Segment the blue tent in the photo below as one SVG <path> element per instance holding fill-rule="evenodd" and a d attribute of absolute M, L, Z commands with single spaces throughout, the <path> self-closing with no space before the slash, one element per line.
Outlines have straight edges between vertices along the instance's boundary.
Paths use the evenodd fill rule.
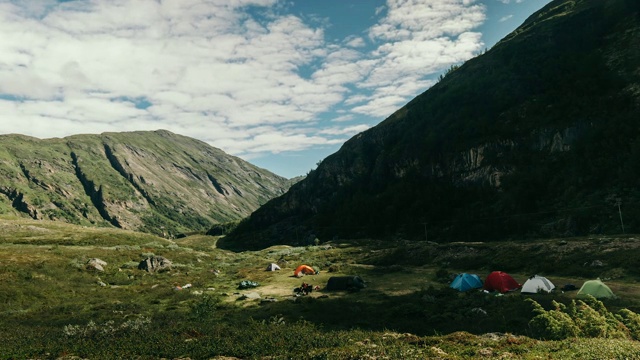
<path fill-rule="evenodd" d="M 473 274 L 462 273 L 457 275 L 450 285 L 450 287 L 462 292 L 483 287 L 483 283 L 477 275 Z"/>

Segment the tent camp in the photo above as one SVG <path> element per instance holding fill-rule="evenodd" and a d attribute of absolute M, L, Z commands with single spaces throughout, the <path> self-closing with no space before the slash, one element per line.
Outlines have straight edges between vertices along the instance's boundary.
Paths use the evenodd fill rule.
<path fill-rule="evenodd" d="M 483 284 L 481 280 L 478 275 L 474 274 L 461 273 L 457 275 L 455 279 L 451 282 L 450 287 L 459 291 L 463 292 L 474 289 L 482 288 Z"/>
<path fill-rule="evenodd" d="M 501 293 L 505 293 L 511 291 L 519 289 L 521 285 L 507 273 L 500 271 L 494 271 L 488 275 L 484 283 L 483 288 L 488 291 L 497 291 Z"/>
<path fill-rule="evenodd" d="M 534 293 L 544 292 L 548 293 L 552 291 L 555 287 L 553 283 L 546 278 L 538 275 L 534 275 L 527 280 L 523 285 L 521 291 L 523 293 Z"/>
<path fill-rule="evenodd" d="M 597 280 L 590 280 L 585 282 L 582 286 L 578 292 L 576 296 L 580 297 L 581 296 L 591 295 L 596 298 L 615 298 L 615 296 L 609 287 L 602 282 L 603 281 Z"/>
<path fill-rule="evenodd" d="M 266 271 L 272 271 L 281 270 L 281 269 L 277 264 L 273 263 L 272 263 L 267 266 Z"/>
<path fill-rule="evenodd" d="M 305 265 L 301 265 L 296 268 L 294 272 L 294 276 L 299 277 L 305 275 L 313 275 L 317 273 L 315 269 L 314 270 L 311 266 Z"/>

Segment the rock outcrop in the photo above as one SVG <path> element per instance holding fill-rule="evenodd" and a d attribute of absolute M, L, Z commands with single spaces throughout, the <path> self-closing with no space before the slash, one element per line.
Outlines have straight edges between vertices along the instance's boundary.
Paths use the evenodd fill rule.
<path fill-rule="evenodd" d="M 156 273 L 168 271 L 171 269 L 172 265 L 171 261 L 161 256 L 150 256 L 140 262 L 138 266 L 138 269 L 146 271 L 150 273 Z"/>

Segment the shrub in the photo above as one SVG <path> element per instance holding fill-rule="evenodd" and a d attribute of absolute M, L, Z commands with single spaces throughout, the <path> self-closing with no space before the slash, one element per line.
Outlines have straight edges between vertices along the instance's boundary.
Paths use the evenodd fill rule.
<path fill-rule="evenodd" d="M 78 337 L 85 338 L 108 335 L 121 332 L 136 331 L 145 327 L 151 323 L 151 319 L 147 317 L 135 317 L 137 318 L 127 320 L 119 325 L 116 325 L 114 320 L 110 320 L 100 325 L 95 323 L 93 320 L 89 321 L 86 326 L 78 325 L 66 325 L 63 329 L 63 334 L 67 337 Z"/>
<path fill-rule="evenodd" d="M 547 339 L 550 340 L 559 340 L 578 335 L 579 331 L 578 327 L 574 324 L 573 319 L 565 312 L 566 306 L 553 300 L 554 310 L 545 311 L 542 306 L 532 299 L 529 298 L 525 300 L 531 302 L 534 309 L 533 311 L 538 314 L 529 322 L 529 326 L 534 337 Z"/>
<path fill-rule="evenodd" d="M 208 295 L 205 295 L 201 297 L 200 301 L 196 302 L 191 308 L 191 313 L 192 317 L 197 319 L 206 318 L 210 318 L 215 312 L 215 310 L 219 305 L 221 301 L 219 298 Z"/>
<path fill-rule="evenodd" d="M 554 309 L 548 311 L 535 301 L 531 299 L 525 299 L 533 305 L 536 315 L 529 322 L 529 327 L 533 336 L 539 338 L 550 340 L 560 340 L 572 337 L 637 339 L 640 334 L 640 316 L 627 309 L 623 309 L 616 315 L 608 311 L 602 302 L 589 295 L 585 301 L 579 300 L 573 300 L 569 306 L 553 301 Z"/>
<path fill-rule="evenodd" d="M 626 326 L 630 333 L 631 338 L 635 340 L 640 340 L 640 315 L 637 314 L 627 309 L 621 309 L 617 315 L 616 313 L 616 318 Z"/>

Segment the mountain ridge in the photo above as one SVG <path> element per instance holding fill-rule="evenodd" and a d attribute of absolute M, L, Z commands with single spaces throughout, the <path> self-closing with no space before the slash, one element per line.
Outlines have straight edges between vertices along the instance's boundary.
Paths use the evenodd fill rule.
<path fill-rule="evenodd" d="M 289 180 L 228 154 L 201 141 L 163 130 L 74 135 L 62 138 L 41 139 L 18 134 L 2 135 L 0 143 L 0 214 L 39 219 L 50 219 L 91 226 L 112 226 L 170 236 L 185 232 L 206 231 L 212 224 L 238 220 L 245 216 L 272 197 L 283 193 L 289 185 Z"/>
<path fill-rule="evenodd" d="M 633 159 L 640 148 L 636 120 L 640 103 L 640 53 L 639 3 L 631 1 L 563 1 L 555 0 L 534 14 L 521 26 L 485 53 L 452 70 L 439 82 L 376 126 L 352 138 L 285 194 L 271 201 L 256 211 L 219 245 L 234 249 L 260 248 L 279 243 L 300 244 L 313 237 L 402 237 L 424 240 L 427 227 L 433 240 L 452 241 L 476 238 L 497 239 L 513 236 L 572 235 L 620 229 L 611 207 L 621 197 L 627 203 L 640 203 L 635 176 L 640 175 Z"/>

